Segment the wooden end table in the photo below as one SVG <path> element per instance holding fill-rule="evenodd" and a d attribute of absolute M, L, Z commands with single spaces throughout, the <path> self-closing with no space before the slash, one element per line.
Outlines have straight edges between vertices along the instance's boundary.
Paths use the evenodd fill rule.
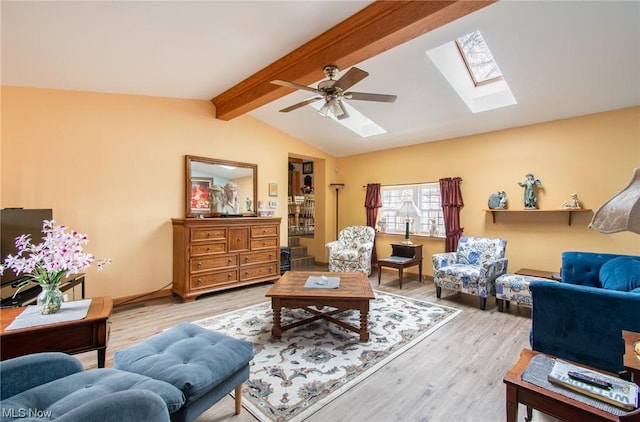
<path fill-rule="evenodd" d="M 324 273 L 329 277 L 340 277 L 339 287 L 335 289 L 325 288 L 305 288 L 304 286 L 309 276 L 321 276 L 323 272 L 297 272 L 287 271 L 264 296 L 271 297 L 274 321 L 272 331 L 273 338 L 281 338 L 282 332 L 322 318 L 360 335 L 360 342 L 366 342 L 370 339 L 367 327 L 369 308 L 369 301 L 375 298 L 367 276 L 361 272 L 350 273 L 338 272 Z M 314 315 L 312 317 L 294 322 L 285 326 L 281 326 L 281 311 L 282 307 L 290 309 L 302 308 Z M 360 310 L 360 327 L 355 327 L 331 316 L 337 313 L 351 309 Z M 336 308 L 336 310 L 322 312 L 324 306 Z M 314 305 L 317 309 L 309 308 Z"/>
<path fill-rule="evenodd" d="M 640 340 L 640 333 L 622 330 L 622 335 L 625 342 L 625 352 L 623 360 L 624 368 L 631 373 L 631 380 L 640 386 L 640 358 L 635 354 L 634 347 L 634 343 Z"/>
<path fill-rule="evenodd" d="M 404 268 L 410 267 L 418 265 L 419 269 L 419 279 L 422 283 L 422 267 L 423 263 L 422 252 L 422 244 L 391 244 L 392 248 L 392 256 L 377 261 L 378 267 L 378 286 L 381 281 L 381 273 L 382 267 L 389 267 L 398 269 L 399 273 L 399 286 L 402 290 L 403 274 Z"/>
<path fill-rule="evenodd" d="M 112 297 L 99 297 L 93 298 L 85 319 L 11 330 L 5 330 L 17 316 L 24 311 L 25 307 L 0 309 L 0 360 L 4 360 L 33 353 L 58 351 L 70 354 L 74 354 L 96 350 L 97 354 L 98 367 L 105 367 L 106 354 L 109 332 L 108 322 L 113 306 Z"/>
<path fill-rule="evenodd" d="M 565 421 L 595 422 L 608 421 L 619 421 L 618 416 L 599 409 L 523 380 L 522 375 L 533 357 L 540 353 L 527 349 L 521 351 L 520 358 L 513 368 L 508 371 L 503 380 L 506 385 L 506 410 L 507 422 L 516 422 L 518 413 L 518 404 L 522 402 L 527 408 L 527 414 L 526 421 L 532 421 L 532 408 L 544 413 Z M 615 374 L 606 373 L 612 376 L 618 376 Z"/>

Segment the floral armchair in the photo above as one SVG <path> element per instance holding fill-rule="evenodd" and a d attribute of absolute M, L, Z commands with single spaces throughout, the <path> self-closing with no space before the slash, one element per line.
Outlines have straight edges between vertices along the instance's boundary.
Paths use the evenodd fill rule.
<path fill-rule="evenodd" d="M 485 310 L 487 296 L 495 296 L 495 282 L 496 278 L 506 273 L 508 261 L 505 257 L 506 243 L 505 239 L 491 238 L 470 237 L 462 236 L 459 241 L 457 251 L 453 252 L 434 254 L 432 258 L 434 270 L 433 274 L 437 297 L 441 298 L 441 290 L 444 288 L 475 295 L 480 297 L 480 309 Z"/>
<path fill-rule="evenodd" d="M 334 272 L 365 272 L 368 276 L 371 272 L 371 259 L 374 243 L 375 232 L 373 228 L 368 226 L 350 226 L 345 228 L 339 233 L 338 240 L 325 244 L 329 254 L 329 271 Z"/>

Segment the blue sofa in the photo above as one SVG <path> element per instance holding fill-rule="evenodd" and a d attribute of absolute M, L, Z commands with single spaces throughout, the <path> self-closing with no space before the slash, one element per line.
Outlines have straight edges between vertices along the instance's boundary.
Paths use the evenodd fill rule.
<path fill-rule="evenodd" d="M 624 343 L 621 330 L 640 332 L 640 257 L 627 255 L 603 254 L 587 252 L 564 252 L 562 256 L 561 282 L 545 281 L 532 281 L 529 285 L 533 300 L 531 342 L 534 350 L 615 373 L 623 370 Z"/>

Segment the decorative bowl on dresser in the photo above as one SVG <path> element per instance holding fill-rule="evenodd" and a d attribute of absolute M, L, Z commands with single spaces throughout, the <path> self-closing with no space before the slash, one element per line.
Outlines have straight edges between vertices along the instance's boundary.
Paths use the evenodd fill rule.
<path fill-rule="evenodd" d="M 281 217 L 241 217 L 239 218 L 196 218 L 172 219 L 173 231 L 173 286 L 172 291 L 186 301 L 193 301 L 200 295 L 221 290 L 280 279 L 280 231 Z"/>

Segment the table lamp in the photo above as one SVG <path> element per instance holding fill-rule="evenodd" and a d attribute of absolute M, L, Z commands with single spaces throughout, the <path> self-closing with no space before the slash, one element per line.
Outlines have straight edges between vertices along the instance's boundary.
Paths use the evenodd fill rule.
<path fill-rule="evenodd" d="M 592 220 L 588 227 L 605 234 L 629 231 L 640 234 L 640 168 L 635 168 L 632 179 L 626 187 L 606 202 L 596 211 Z"/>
<path fill-rule="evenodd" d="M 409 240 L 410 229 L 410 225 L 415 217 L 421 216 L 420 210 L 417 208 L 410 195 L 404 194 L 401 206 L 398 209 L 398 214 L 405 217 L 405 237 L 402 243 L 407 245 L 414 244 Z"/>

